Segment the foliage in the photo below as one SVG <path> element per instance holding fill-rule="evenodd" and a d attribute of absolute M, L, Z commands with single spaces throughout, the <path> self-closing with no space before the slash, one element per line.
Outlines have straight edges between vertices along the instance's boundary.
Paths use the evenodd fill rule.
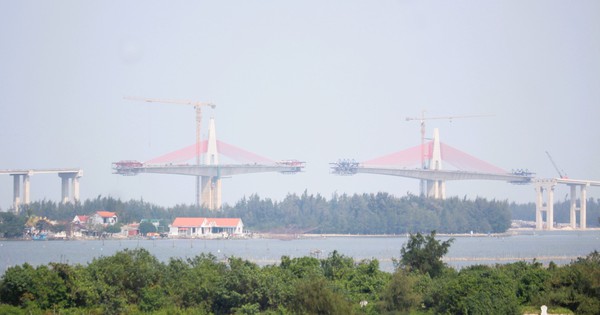
<path fill-rule="evenodd" d="M 441 275 L 446 266 L 442 259 L 443 256 L 447 253 L 450 246 L 454 239 L 452 238 L 442 242 L 435 239 L 436 232 L 432 231 L 429 235 L 425 236 L 420 233 L 410 235 L 407 244 L 402 246 L 401 251 L 400 267 L 407 269 L 409 271 L 416 271 L 424 274 L 428 274 L 433 278 Z"/>
<path fill-rule="evenodd" d="M 0 212 L 0 237 L 4 237 L 9 238 L 19 237 L 23 235 L 24 226 L 27 220 L 27 218 L 23 216 L 18 216 L 13 213 L 9 212 Z"/>
<path fill-rule="evenodd" d="M 437 285 L 433 287 L 432 294 L 432 298 L 429 299 L 430 307 L 434 309 L 436 314 L 519 314 L 519 305 L 514 293 L 515 281 L 497 269 L 485 266 L 473 266 L 460 271 L 457 276 L 449 277 L 441 277 L 435 281 Z"/>
<path fill-rule="evenodd" d="M 312 257 L 282 257 L 278 265 L 261 266 L 233 256 L 221 261 L 211 254 L 203 254 L 187 259 L 176 258 L 163 263 L 143 249 L 123 250 L 109 257 L 96 258 L 86 266 L 55 263 L 35 267 L 25 264 L 8 268 L 0 279 L 0 314 L 305 314 L 521 314 L 524 309 L 538 309 L 543 303 L 553 310 L 566 310 L 578 314 L 597 314 L 600 307 L 600 254 L 596 251 L 565 266 L 550 265 L 546 267 L 534 261 L 492 266 L 471 266 L 458 271 L 446 268 L 435 277 L 416 268 L 399 268 L 392 274 L 379 271 L 379 262 L 373 259 L 356 262 L 335 250 L 322 260 Z M 421 241 L 443 247 L 432 233 Z M 362 300 L 368 303 L 361 307 Z"/>
<path fill-rule="evenodd" d="M 395 271 L 387 285 L 383 291 L 381 301 L 379 305 L 379 309 L 381 313 L 393 312 L 394 311 L 407 313 L 412 310 L 418 309 L 423 304 L 423 296 L 422 292 L 419 292 L 419 287 L 418 282 L 425 276 L 412 273 L 410 273 L 403 269 L 399 269 Z M 426 274 L 425 277 L 429 277 Z"/>
<path fill-rule="evenodd" d="M 155 225 L 148 221 L 144 221 L 140 223 L 138 228 L 140 233 L 143 235 L 147 235 L 149 233 L 153 233 L 157 232 L 157 229 Z"/>
<path fill-rule="evenodd" d="M 119 223 L 118 223 L 111 225 L 107 225 L 104 229 L 103 228 L 104 232 L 111 234 L 120 233 L 121 231 L 121 226 L 123 226 Z"/>
<path fill-rule="evenodd" d="M 467 233 L 471 231 L 483 233 L 497 233 L 506 231 L 510 225 L 510 214 L 507 202 L 479 198 L 472 200 L 453 198 L 438 200 L 411 195 L 398 198 L 386 193 L 369 194 L 341 195 L 334 194 L 329 200 L 318 194 L 313 195 L 306 192 L 300 195 L 290 194 L 278 203 L 268 198 L 262 199 L 256 195 L 245 197 L 232 206 L 225 205 L 221 211 L 216 212 L 187 205 L 179 205 L 168 209 L 140 200 L 124 201 L 110 197 L 99 196 L 80 203 L 56 203 L 49 201 L 33 202 L 28 208 L 29 212 L 38 216 L 69 223 L 75 215 L 89 215 L 101 209 L 116 212 L 121 223 L 139 222 L 143 218 L 152 218 L 160 220 L 161 231 L 165 231 L 167 226 L 175 217 L 204 216 L 241 217 L 248 228 L 257 231 L 291 232 L 296 233 L 311 231 L 315 233 L 380 234 L 401 234 L 413 232 L 436 230 L 445 233 Z"/>

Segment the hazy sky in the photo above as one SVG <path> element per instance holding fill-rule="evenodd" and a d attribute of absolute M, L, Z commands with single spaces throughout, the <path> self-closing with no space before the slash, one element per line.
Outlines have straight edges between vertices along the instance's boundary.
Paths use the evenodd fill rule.
<path fill-rule="evenodd" d="M 351 177 L 330 176 L 328 163 L 344 157 L 364 161 L 420 144 L 419 122 L 404 120 L 425 110 L 429 116 L 494 114 L 490 117 L 427 122 L 427 134 L 440 127 L 441 141 L 504 169 L 527 168 L 546 178 L 557 175 L 544 151 L 550 151 L 558 165 L 572 178 L 600 180 L 600 1 L 586 1 L 142 1 L 0 1 L 0 169 L 67 167 L 82 167 L 81 198 L 111 195 L 122 199 L 139 198 L 166 206 L 194 202 L 194 177 L 144 174 L 132 178 L 111 174 L 111 162 L 127 159 L 144 161 L 195 143 L 194 110 L 190 107 L 125 101 L 124 96 L 214 101 L 218 108 L 204 110 L 204 137 L 209 116 L 215 117 L 218 139 L 273 159 L 298 159 L 307 162 L 305 173 L 295 175 L 269 174 L 241 175 L 223 180 L 223 200 L 229 204 L 254 193 L 280 201 L 289 193 L 319 193 L 328 198 L 334 193 L 387 192 L 399 196 L 418 192 L 418 181 L 405 178 L 362 174 Z M 506 199 L 522 202 L 534 201 L 533 186 L 515 186 L 502 182 L 468 181 L 447 183 L 447 195 Z M 31 178 L 31 199 L 60 200 L 60 181 L 57 175 L 36 175 Z M 0 208 L 6 210 L 12 202 L 12 177 L 3 174 L 0 178 Z M 600 188 L 589 188 L 590 197 L 600 197 Z M 559 188 L 556 199 L 562 200 L 568 189 Z"/>

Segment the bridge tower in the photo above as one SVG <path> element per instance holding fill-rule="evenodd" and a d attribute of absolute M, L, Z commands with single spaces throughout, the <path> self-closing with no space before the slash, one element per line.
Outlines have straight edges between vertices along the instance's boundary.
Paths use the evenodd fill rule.
<path fill-rule="evenodd" d="M 197 203 L 211 210 L 221 209 L 221 181 L 220 174 L 216 176 L 201 176 L 201 180 L 200 193 L 201 199 Z M 207 144 L 207 149 L 203 163 L 205 165 L 212 165 L 214 166 L 219 165 L 219 155 L 217 145 L 216 131 L 214 119 L 211 117 L 209 126 Z"/>
<path fill-rule="evenodd" d="M 432 152 L 428 163 L 427 169 L 436 170 L 442 170 L 442 164 L 441 149 L 439 137 L 439 129 L 435 127 L 434 131 L 433 142 L 431 147 Z M 445 199 L 445 181 L 441 180 L 426 180 L 427 190 L 427 196 L 432 198 L 439 199 Z"/>

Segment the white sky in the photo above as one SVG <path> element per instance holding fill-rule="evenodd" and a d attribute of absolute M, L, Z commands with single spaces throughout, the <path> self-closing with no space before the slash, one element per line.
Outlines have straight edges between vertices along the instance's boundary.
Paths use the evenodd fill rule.
<path fill-rule="evenodd" d="M 305 173 L 290 176 L 278 174 L 255 174 L 223 179 L 223 200 L 230 204 L 253 193 L 279 201 L 288 193 L 320 193 L 329 199 L 332 193 L 388 192 L 402 197 L 407 192 L 418 193 L 418 180 L 363 174 L 352 177 L 330 176 L 328 163 L 341 158 L 367 160 L 419 144 L 419 122 L 405 122 L 406 116 L 418 116 L 424 108 L 429 116 L 490 114 L 494 117 L 428 122 L 428 136 L 434 127 L 440 127 L 441 141 L 504 169 L 527 168 L 546 178 L 557 175 L 544 152 L 549 151 L 559 166 L 572 178 L 600 180 L 600 1 L 594 1 L 214 1 L 0 1 L 0 169 L 67 167 L 82 167 L 81 192 L 82 199 L 108 195 L 125 199 L 140 198 L 166 206 L 194 202 L 194 177 L 144 174 L 130 178 L 111 174 L 111 162 L 127 159 L 144 161 L 195 143 L 194 109 L 181 106 L 125 101 L 123 95 L 216 102 L 217 109 L 204 111 L 205 121 L 215 116 L 218 139 L 273 159 L 298 159 L 307 162 Z M 522 202 L 534 201 L 533 186 L 515 186 L 502 182 L 469 181 L 447 183 L 447 195 L 506 199 Z M 60 179 L 55 175 L 37 175 L 31 178 L 32 199 L 60 200 Z M 6 210 L 12 202 L 12 178 L 4 174 L 0 178 L 0 208 Z M 556 198 L 562 200 L 568 189 L 560 187 Z M 589 189 L 590 197 L 600 197 L 600 189 Z"/>

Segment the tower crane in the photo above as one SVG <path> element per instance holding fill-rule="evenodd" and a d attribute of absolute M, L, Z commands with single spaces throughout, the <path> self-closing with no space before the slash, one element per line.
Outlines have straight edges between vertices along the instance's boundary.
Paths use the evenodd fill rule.
<path fill-rule="evenodd" d="M 468 118 L 485 117 L 494 116 L 490 114 L 484 115 L 472 115 L 452 116 L 448 116 L 426 117 L 425 114 L 426 110 L 421 110 L 421 117 L 406 117 L 405 120 L 408 121 L 413 121 L 415 120 L 420 121 L 421 131 L 421 167 L 426 170 L 425 157 L 425 150 L 424 146 L 425 138 L 425 134 L 426 130 L 425 123 L 426 120 L 447 120 L 451 121 L 454 119 Z M 421 180 L 421 194 L 424 194 L 425 188 L 424 186 L 425 184 L 423 180 Z"/>
<path fill-rule="evenodd" d="M 561 179 L 565 179 L 568 178 L 566 174 L 562 171 L 559 169 L 557 165 L 548 151 L 545 151 L 545 152 L 549 159 L 552 164 L 559 175 Z"/>
<path fill-rule="evenodd" d="M 175 104 L 193 106 L 195 110 L 196 122 L 196 164 L 200 166 L 201 158 L 201 130 L 202 112 L 201 110 L 203 106 L 207 106 L 213 109 L 217 106 L 212 103 L 208 102 L 204 102 L 185 100 L 161 99 L 146 98 L 136 97 L 124 97 L 124 99 L 134 101 L 141 101 L 153 103 L 158 103 Z M 196 205 L 199 206 L 201 205 L 201 195 L 200 191 L 201 189 L 200 176 L 196 176 Z"/>

